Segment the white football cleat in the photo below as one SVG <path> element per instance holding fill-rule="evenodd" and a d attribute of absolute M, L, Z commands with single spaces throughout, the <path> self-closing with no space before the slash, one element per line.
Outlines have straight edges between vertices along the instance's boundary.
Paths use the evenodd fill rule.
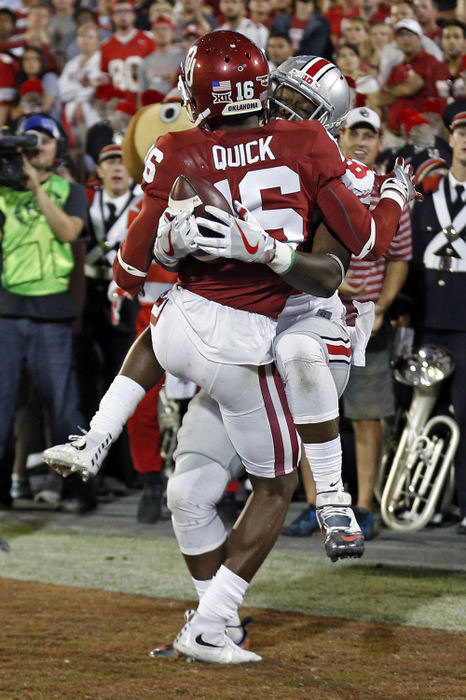
<path fill-rule="evenodd" d="M 68 443 L 54 446 L 45 450 L 42 457 L 46 463 L 62 476 L 67 476 L 73 473 L 78 473 L 84 481 L 96 476 L 113 442 L 111 433 L 103 434 L 92 430 L 82 435 L 70 435 Z"/>
<path fill-rule="evenodd" d="M 173 647 L 178 654 L 188 659 L 212 663 L 225 664 L 233 664 L 253 662 L 257 662 L 262 660 L 260 656 L 239 646 L 224 632 L 221 644 L 214 644 L 208 641 L 208 632 L 201 630 L 200 625 L 196 624 L 196 619 L 197 615 L 186 616 L 188 620 L 173 642 Z"/>
<path fill-rule="evenodd" d="M 327 556 L 334 562 L 339 558 L 360 557 L 364 554 L 364 537 L 351 506 L 351 495 L 342 489 L 317 493 L 316 500 L 316 514 L 319 525 L 324 535 L 324 544 Z"/>

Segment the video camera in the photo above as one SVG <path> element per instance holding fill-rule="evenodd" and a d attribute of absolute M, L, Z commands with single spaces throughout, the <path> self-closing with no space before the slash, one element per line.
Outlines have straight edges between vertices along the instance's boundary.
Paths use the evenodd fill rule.
<path fill-rule="evenodd" d="M 42 133 L 31 130 L 19 135 L 12 134 L 7 128 L 0 132 L 0 185 L 15 188 L 20 184 L 23 176 L 23 170 L 22 149 L 29 150 L 36 148 L 41 143 Z"/>

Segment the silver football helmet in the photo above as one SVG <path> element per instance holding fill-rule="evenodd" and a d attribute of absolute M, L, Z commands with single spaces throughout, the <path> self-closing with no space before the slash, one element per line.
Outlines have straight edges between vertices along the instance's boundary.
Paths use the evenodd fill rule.
<path fill-rule="evenodd" d="M 275 104 L 281 111 L 289 114 L 289 119 L 301 120 L 303 118 L 284 103 L 273 96 L 279 86 L 284 85 L 297 91 L 310 100 L 317 107 L 308 119 L 318 119 L 330 133 L 336 134 L 343 123 L 350 108 L 350 88 L 345 78 L 337 66 L 323 58 L 314 56 L 297 56 L 288 59 L 271 72 L 272 90 L 271 102 Z"/>

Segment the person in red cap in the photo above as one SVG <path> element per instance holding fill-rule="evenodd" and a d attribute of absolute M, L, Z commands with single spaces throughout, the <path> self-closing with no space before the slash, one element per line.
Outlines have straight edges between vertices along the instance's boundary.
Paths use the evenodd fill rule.
<path fill-rule="evenodd" d="M 21 85 L 19 90 L 20 102 L 20 106 L 23 110 L 24 115 L 41 112 L 44 112 L 43 97 L 44 92 L 42 82 L 37 78 L 30 78 Z"/>
<path fill-rule="evenodd" d="M 140 68 L 144 58 L 156 49 L 156 42 L 150 33 L 145 31 L 136 29 L 135 25 L 136 21 L 135 6 L 133 0 L 114 0 L 111 5 L 111 19 L 115 29 L 115 34 L 101 46 L 101 69 L 103 73 L 108 75 L 110 81 L 113 86 L 123 91 L 126 99 L 135 102 L 137 95 L 141 91 Z"/>
<path fill-rule="evenodd" d="M 164 15 L 156 18 L 152 25 L 152 31 L 157 44 L 157 49 L 144 59 L 141 68 L 141 84 L 143 90 L 151 89 L 156 90 L 165 96 L 175 84 L 175 80 L 178 73 L 179 67 L 186 53 L 174 44 L 174 26 L 170 17 Z"/>

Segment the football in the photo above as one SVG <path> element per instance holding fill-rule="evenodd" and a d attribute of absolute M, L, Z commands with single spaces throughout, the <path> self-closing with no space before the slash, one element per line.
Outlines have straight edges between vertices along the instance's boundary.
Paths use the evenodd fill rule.
<path fill-rule="evenodd" d="M 209 219 L 213 217 L 205 210 L 205 205 L 214 206 L 229 214 L 233 214 L 232 210 L 227 200 L 215 186 L 205 179 L 198 176 L 181 174 L 177 177 L 171 189 L 168 203 L 170 207 L 177 209 L 183 209 L 187 207 L 192 203 L 194 207 L 194 215 Z M 215 262 L 219 258 L 200 251 L 193 254 L 193 257 L 203 262 Z M 207 236 L 214 237 L 217 236 L 212 230 L 200 227 L 200 232 Z"/>

